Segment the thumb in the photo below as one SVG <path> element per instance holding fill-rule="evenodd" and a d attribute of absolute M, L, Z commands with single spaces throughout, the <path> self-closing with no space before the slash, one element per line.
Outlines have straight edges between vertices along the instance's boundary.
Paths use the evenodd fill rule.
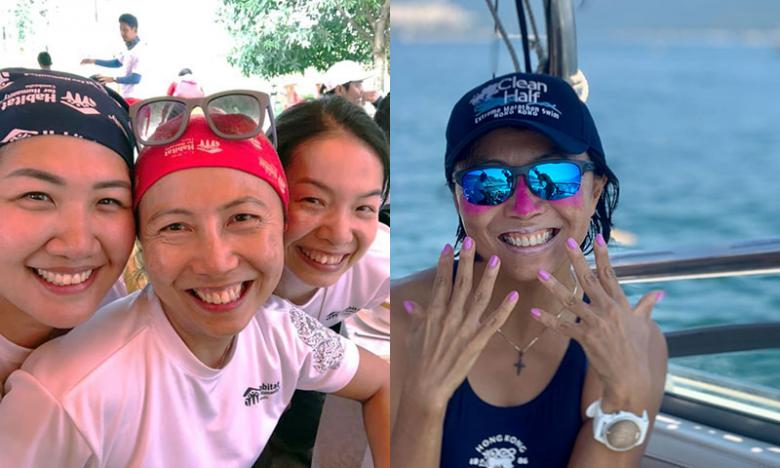
<path fill-rule="evenodd" d="M 665 297 L 665 293 L 662 289 L 649 292 L 642 297 L 634 309 L 634 312 L 643 317 L 649 319 L 656 304 L 660 302 Z"/>

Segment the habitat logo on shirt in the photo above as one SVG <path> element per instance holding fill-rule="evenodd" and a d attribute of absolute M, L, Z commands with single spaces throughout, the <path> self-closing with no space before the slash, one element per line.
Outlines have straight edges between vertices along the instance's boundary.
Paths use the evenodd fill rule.
<path fill-rule="evenodd" d="M 272 395 L 278 393 L 280 389 L 280 382 L 278 381 L 274 383 L 261 383 L 261 385 L 257 387 L 248 387 L 243 394 L 244 402 L 245 406 L 251 406 L 263 400 L 267 399 Z"/>

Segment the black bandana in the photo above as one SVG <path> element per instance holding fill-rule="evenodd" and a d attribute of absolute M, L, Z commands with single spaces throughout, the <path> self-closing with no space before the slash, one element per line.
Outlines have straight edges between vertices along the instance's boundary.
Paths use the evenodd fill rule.
<path fill-rule="evenodd" d="M 116 93 L 93 80 L 69 73 L 18 68 L 0 69 L 0 146 L 22 139 L 43 135 L 63 135 L 86 139 L 102 144 L 117 153 L 127 164 L 130 169 L 132 181 L 134 139 L 131 128 L 126 102 Z"/>

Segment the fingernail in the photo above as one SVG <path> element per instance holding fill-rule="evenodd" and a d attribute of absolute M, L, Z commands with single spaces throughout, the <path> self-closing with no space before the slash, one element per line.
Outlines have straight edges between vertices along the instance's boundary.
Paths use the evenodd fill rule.
<path fill-rule="evenodd" d="M 666 295 L 665 291 L 660 291 L 656 293 L 656 303 L 658 303 L 662 301 Z"/>
<path fill-rule="evenodd" d="M 544 281 L 546 281 L 550 279 L 550 274 L 546 271 L 542 269 L 538 271 L 538 277 Z"/>
<path fill-rule="evenodd" d="M 495 268 L 498 264 L 499 260 L 497 256 L 493 255 L 490 259 L 488 265 L 489 268 Z"/>
<path fill-rule="evenodd" d="M 464 249 L 469 250 L 473 247 L 473 239 L 467 236 L 465 238 L 463 243 Z"/>
<path fill-rule="evenodd" d="M 441 253 L 442 255 L 446 255 L 452 253 L 453 249 L 451 245 L 448 242 L 444 247 Z"/>
<path fill-rule="evenodd" d="M 517 291 L 513 291 L 509 293 L 508 298 L 510 302 L 514 302 L 518 300 L 519 296 L 518 292 Z"/>
<path fill-rule="evenodd" d="M 568 247 L 573 250 L 577 250 L 578 249 L 578 245 L 576 241 L 572 238 L 568 238 L 567 243 Z"/>
<path fill-rule="evenodd" d="M 536 317 L 540 317 L 541 313 L 540 309 L 536 308 L 532 308 L 530 311 L 532 315 Z"/>
<path fill-rule="evenodd" d="M 606 243 L 602 234 L 600 232 L 596 237 L 596 241 L 599 246 L 606 246 Z"/>
<path fill-rule="evenodd" d="M 405 309 L 407 313 L 411 314 L 413 310 L 414 307 L 412 302 L 407 300 L 404 300 L 403 303 L 404 309 Z"/>

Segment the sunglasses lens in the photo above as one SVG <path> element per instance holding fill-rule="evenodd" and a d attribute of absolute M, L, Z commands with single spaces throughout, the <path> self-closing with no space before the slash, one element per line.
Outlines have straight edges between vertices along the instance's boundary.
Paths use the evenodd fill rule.
<path fill-rule="evenodd" d="M 138 136 L 142 143 L 150 145 L 159 144 L 163 144 L 173 139 L 181 129 L 186 120 L 185 115 L 186 106 L 182 103 L 174 101 L 156 101 L 144 105 L 138 110 L 134 124 Z"/>
<path fill-rule="evenodd" d="M 471 170 L 463 174 L 460 183 L 464 192 L 464 196 L 469 203 L 480 205 L 494 206 L 502 203 L 510 197 L 513 189 L 513 184 L 514 178 L 510 171 L 500 167 L 482 168 Z"/>
<path fill-rule="evenodd" d="M 527 180 L 527 184 L 532 193 L 541 198 L 547 200 L 558 200 L 570 197 L 574 195 L 578 192 L 581 181 L 581 172 L 579 166 L 573 163 L 567 162 L 557 162 L 553 163 L 544 163 L 536 165 L 529 170 Z"/>
<path fill-rule="evenodd" d="M 212 99 L 207 105 L 207 113 L 216 130 L 222 133 L 225 137 L 238 139 L 252 137 L 262 129 L 264 111 L 258 99 L 252 95 L 242 94 L 231 94 Z"/>

